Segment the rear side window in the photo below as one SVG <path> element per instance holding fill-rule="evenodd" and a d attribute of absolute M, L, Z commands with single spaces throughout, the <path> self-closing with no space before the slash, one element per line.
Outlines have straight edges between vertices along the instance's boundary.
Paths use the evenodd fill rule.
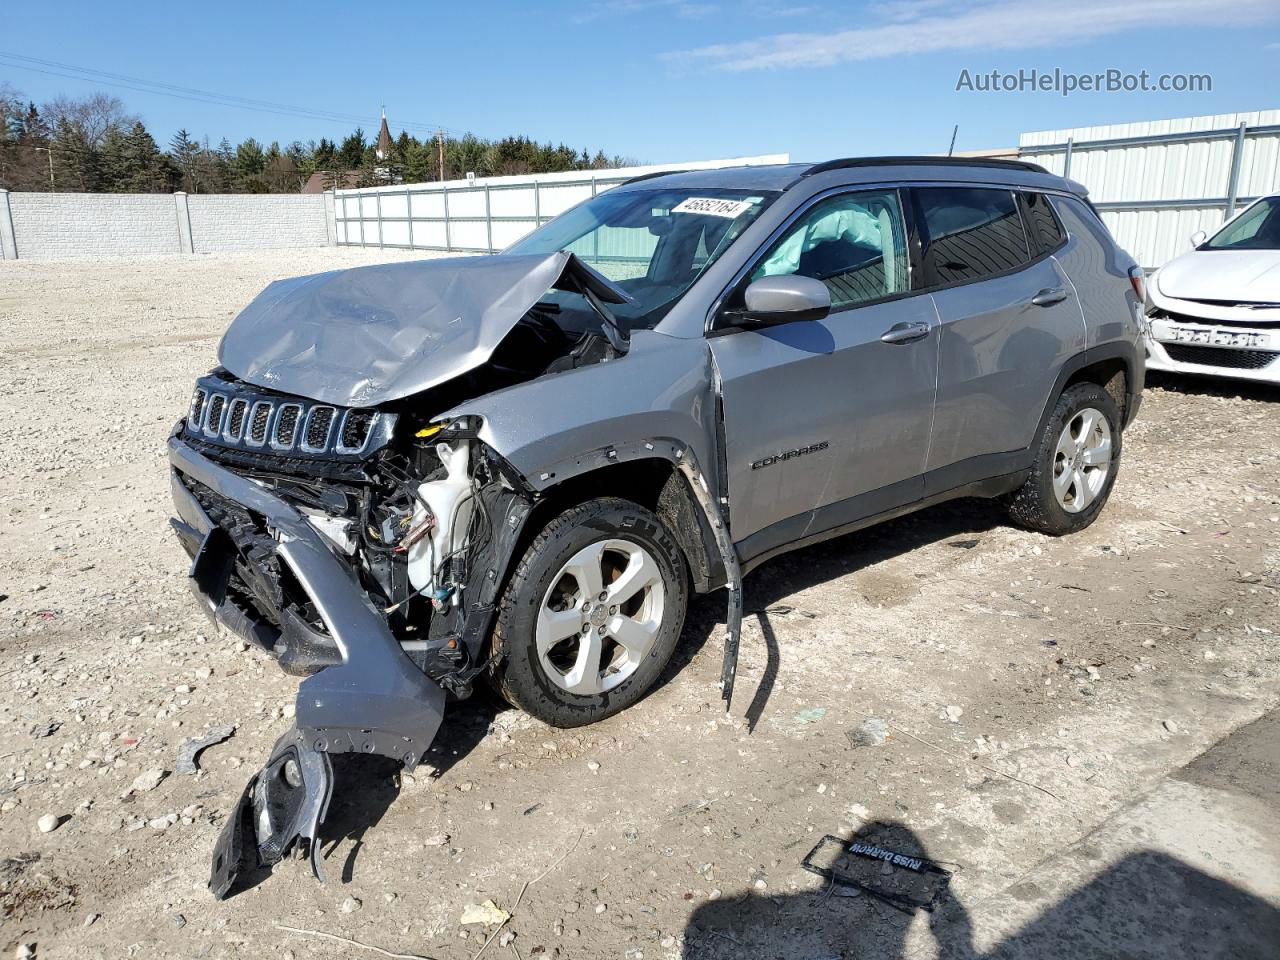
<path fill-rule="evenodd" d="M 1014 195 L 1011 191 L 986 188 L 918 188 L 914 191 L 918 205 L 925 285 L 931 287 L 978 279 L 1017 268 L 1030 259 L 1029 247 Z"/>
<path fill-rule="evenodd" d="M 1047 253 L 1057 249 L 1066 240 L 1065 233 L 1048 200 L 1043 194 L 1035 193 L 1022 194 L 1026 205 L 1028 228 L 1038 242 L 1041 253 Z"/>

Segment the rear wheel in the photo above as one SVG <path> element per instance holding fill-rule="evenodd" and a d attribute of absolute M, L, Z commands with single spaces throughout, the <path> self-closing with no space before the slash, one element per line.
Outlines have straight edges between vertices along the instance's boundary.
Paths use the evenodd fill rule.
<path fill-rule="evenodd" d="M 688 576 L 684 558 L 673 536 L 653 513 L 629 501 L 604 497 L 570 509 L 554 519 L 530 544 L 504 593 L 495 630 L 491 676 L 501 693 L 513 704 L 549 724 L 567 728 L 598 721 L 636 703 L 652 685 L 671 656 L 682 629 L 687 605 Z"/>
<path fill-rule="evenodd" d="M 1119 411 L 1111 396 L 1099 385 L 1082 382 L 1066 390 L 1059 399 L 1041 435 L 1032 472 L 1022 487 L 1012 495 L 1009 504 L 1010 516 L 1021 526 L 1053 535 L 1073 533 L 1090 525 L 1106 503 L 1118 473 L 1122 442 Z"/>

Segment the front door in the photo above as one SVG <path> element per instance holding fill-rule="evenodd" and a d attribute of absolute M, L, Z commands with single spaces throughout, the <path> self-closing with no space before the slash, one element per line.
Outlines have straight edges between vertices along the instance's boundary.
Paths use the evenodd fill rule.
<path fill-rule="evenodd" d="M 726 441 L 731 533 L 745 559 L 808 535 L 921 497 L 937 375 L 937 316 L 928 295 L 911 296 L 906 235 L 898 190 L 843 192 L 825 197 L 804 210 L 744 278 L 744 283 L 769 275 L 799 274 L 823 280 L 832 295 L 832 312 L 824 320 L 727 333 L 709 341 L 721 381 Z M 729 309 L 741 300 L 740 290 L 728 300 Z"/>

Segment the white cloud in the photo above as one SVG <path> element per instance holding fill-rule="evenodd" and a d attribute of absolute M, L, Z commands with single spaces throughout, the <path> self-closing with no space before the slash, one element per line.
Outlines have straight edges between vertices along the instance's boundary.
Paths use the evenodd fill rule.
<path fill-rule="evenodd" d="M 1175 26 L 1222 26 L 1280 18 L 1280 7 L 1272 0 L 1234 0 L 1229 4 L 1207 4 L 1200 0 L 1130 0 L 1126 4 L 1107 0 L 1084 0 L 1070 5 L 1052 0 L 891 0 L 872 9 L 877 22 L 845 30 L 820 33 L 781 33 L 746 42 L 710 45 L 662 55 L 670 63 L 735 71 L 807 67 L 938 51 L 1056 48 L 1071 43 L 1133 30 Z"/>

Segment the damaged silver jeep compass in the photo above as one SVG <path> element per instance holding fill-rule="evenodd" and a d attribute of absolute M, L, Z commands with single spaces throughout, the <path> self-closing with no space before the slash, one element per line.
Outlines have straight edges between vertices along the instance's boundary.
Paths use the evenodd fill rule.
<path fill-rule="evenodd" d="M 485 681 L 529 714 L 558 727 L 594 722 L 636 703 L 659 677 L 679 640 L 690 594 L 728 588 L 722 692 L 730 700 L 736 663 L 743 574 L 774 555 L 953 497 L 1004 497 L 1015 522 L 1055 535 L 1083 529 L 1099 514 L 1117 477 L 1123 429 L 1137 412 L 1143 381 L 1143 274 L 1107 233 L 1080 186 L 1027 163 L 898 157 L 676 173 L 636 179 L 582 203 L 494 257 L 417 260 L 273 282 L 230 326 L 219 347 L 219 366 L 197 383 L 188 411 L 168 440 L 177 535 L 192 558 L 190 584 L 208 614 L 300 677 L 294 723 L 247 786 L 216 847 L 210 889 L 226 897 L 240 873 L 309 849 L 319 876 L 317 833 L 333 792 L 332 754 L 380 754 L 413 769 L 436 737 L 446 705 Z"/>

